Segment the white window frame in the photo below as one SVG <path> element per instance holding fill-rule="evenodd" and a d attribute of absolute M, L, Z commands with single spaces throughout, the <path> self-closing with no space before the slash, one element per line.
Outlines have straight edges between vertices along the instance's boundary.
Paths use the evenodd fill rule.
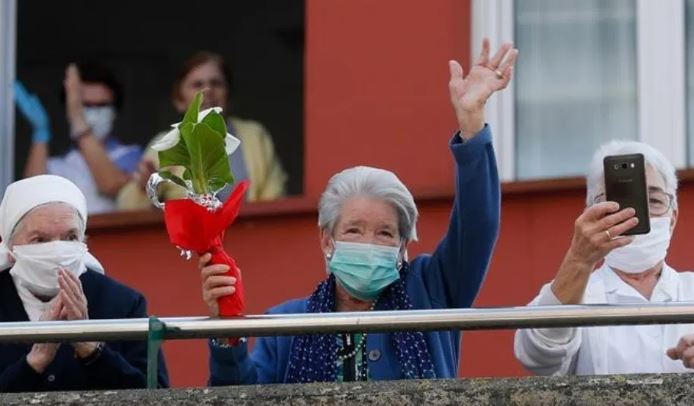
<path fill-rule="evenodd" d="M 636 12 L 637 26 L 637 66 L 638 140 L 648 143 L 658 149 L 678 168 L 687 167 L 686 92 L 685 0 L 637 0 Z M 495 96 L 487 103 L 486 118 L 492 127 L 495 136 L 494 143 L 499 164 L 499 172 L 502 181 L 517 181 L 515 141 L 515 108 L 514 85 L 510 87 Z M 472 0 L 471 60 L 473 64 L 478 55 L 483 37 L 489 37 L 493 48 L 504 42 L 514 40 L 514 0 Z M 520 48 L 520 59 L 523 52 Z"/>
<path fill-rule="evenodd" d="M 12 90 L 12 86 L 15 76 L 16 34 L 16 0 L 0 0 L 0 198 L 8 184 L 13 181 L 14 169 L 14 106 Z"/>

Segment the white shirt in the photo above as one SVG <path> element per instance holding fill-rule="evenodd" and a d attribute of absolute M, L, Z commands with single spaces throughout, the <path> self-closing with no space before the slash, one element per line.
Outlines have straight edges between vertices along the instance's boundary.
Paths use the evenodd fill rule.
<path fill-rule="evenodd" d="M 84 195 L 86 199 L 89 214 L 106 213 L 116 211 L 117 207 L 114 199 L 101 194 L 98 189 L 96 182 L 85 159 L 79 150 L 72 150 L 63 156 L 49 158 L 47 165 L 47 172 L 50 174 L 61 176 L 70 180 L 77 185 Z M 129 155 L 135 154 L 139 158 L 141 154 L 139 148 L 132 146 L 121 145 L 115 143 L 107 147 L 107 154 L 110 160 L 114 163 L 123 158 Z"/>
<path fill-rule="evenodd" d="M 668 325 L 614 326 L 517 330 L 515 335 L 514 350 L 517 359 L 528 369 L 540 375 L 574 375 L 687 372 L 693 371 L 685 368 L 679 360 L 672 361 L 666 354 L 667 349 L 676 345 L 682 335 L 694 333 L 694 324 L 676 324 Z M 593 273 L 589 280 L 583 300 L 584 304 L 628 304 L 661 303 L 675 301 L 694 301 L 694 272 L 679 273 L 665 264 L 650 299 L 646 299 L 632 287 L 626 283 L 605 264 Z M 551 290 L 551 283 L 543 286 L 538 296 L 528 305 L 561 305 Z"/>

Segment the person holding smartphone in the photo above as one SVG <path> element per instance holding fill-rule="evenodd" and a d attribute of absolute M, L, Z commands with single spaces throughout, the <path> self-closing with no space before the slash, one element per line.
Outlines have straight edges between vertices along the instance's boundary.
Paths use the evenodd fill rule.
<path fill-rule="evenodd" d="M 666 263 L 667 250 L 678 218 L 677 189 L 678 184 L 674 166 L 658 151 L 645 143 L 630 141 L 612 141 L 598 148 L 593 158 L 587 178 L 587 209 L 576 219 L 574 233 L 571 244 L 554 279 L 542 287 L 538 295 L 529 305 L 534 306 L 572 304 L 636 304 L 694 300 L 694 272 L 678 273 Z M 694 336 L 684 336 L 694 330 L 694 325 L 688 324 L 652 325 L 527 329 L 516 330 L 514 348 L 516 358 L 529 370 L 540 375 L 580 375 L 685 372 L 694 364 Z M 604 157 L 641 153 L 645 159 L 646 191 L 634 190 L 634 196 L 647 195 L 649 230 L 646 234 L 630 235 L 640 223 L 634 207 L 621 207 L 617 202 L 606 199 Z M 631 188 L 639 188 L 637 181 Z M 665 348 L 678 343 L 677 347 Z"/>

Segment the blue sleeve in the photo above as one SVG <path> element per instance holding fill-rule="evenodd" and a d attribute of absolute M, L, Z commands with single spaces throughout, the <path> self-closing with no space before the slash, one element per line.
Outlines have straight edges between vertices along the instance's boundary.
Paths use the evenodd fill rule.
<path fill-rule="evenodd" d="M 31 392 L 41 387 L 42 375 L 35 371 L 26 361 L 26 356 L 22 356 L 16 363 L 6 368 L 0 375 L 0 392 Z"/>
<path fill-rule="evenodd" d="M 210 351 L 210 373 L 209 386 L 216 386 L 275 383 L 281 383 L 283 379 L 277 376 L 277 370 L 275 337 L 259 337 L 256 342 L 251 356 L 248 352 L 247 341 L 228 348 L 220 347 L 213 344 L 211 340 L 209 345 Z"/>
<path fill-rule="evenodd" d="M 500 213 L 500 187 L 490 128 L 486 125 L 479 133 L 464 143 L 457 133 L 450 142 L 450 148 L 456 161 L 456 185 L 455 198 L 447 232 L 430 258 L 423 258 L 422 275 L 423 281 L 431 299 L 448 308 L 462 308 L 471 306 L 479 291 L 487 271 L 498 234 Z"/>
<path fill-rule="evenodd" d="M 114 163 L 120 170 L 127 174 L 131 174 L 135 172 L 142 157 L 143 153 L 141 148 L 136 145 L 127 147 L 129 148 L 127 152 L 117 158 Z"/>
<path fill-rule="evenodd" d="M 94 362 L 87 366 L 83 366 L 87 371 L 89 382 L 88 387 L 98 389 L 113 389 L 146 388 L 147 384 L 146 378 L 147 366 L 147 341 L 124 341 L 118 351 L 113 350 L 107 343 L 101 354 Z M 169 387 L 168 376 L 162 351 L 159 349 L 158 364 L 158 387 Z M 127 318 L 147 318 L 146 302 L 143 296 L 139 295 L 137 300 Z"/>

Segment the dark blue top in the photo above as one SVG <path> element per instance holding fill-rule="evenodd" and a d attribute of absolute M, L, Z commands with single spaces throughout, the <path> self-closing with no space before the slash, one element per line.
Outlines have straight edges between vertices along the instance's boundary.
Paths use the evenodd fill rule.
<path fill-rule="evenodd" d="M 68 343 L 61 344 L 54 360 L 41 375 L 33 370 L 26 361 L 26 355 L 30 352 L 32 344 L 25 343 L 7 344 L 0 344 L 0 392 L 14 392 L 142 388 L 146 388 L 147 346 L 146 341 L 108 341 L 100 356 L 92 363 L 86 366 L 75 358 L 74 348 Z M 145 298 L 138 292 L 99 273 L 89 270 L 79 277 L 88 303 L 89 319 L 147 318 Z M 0 322 L 30 321 L 17 292 L 9 271 L 1 271 L 0 276 Z M 160 351 L 158 384 L 162 387 L 168 387 L 168 377 L 162 354 Z"/>
<path fill-rule="evenodd" d="M 412 262 L 407 278 L 407 291 L 414 309 L 432 309 L 463 308 L 471 306 L 485 277 L 499 229 L 500 191 L 497 169 L 489 127 L 485 126 L 476 136 L 465 142 L 456 134 L 450 142 L 450 147 L 456 163 L 456 195 L 447 233 L 432 255 L 418 255 Z M 260 337 L 249 356 L 245 343 L 231 348 L 223 348 L 210 344 L 210 385 L 268 383 L 285 383 L 293 337 L 279 337 Z M 445 330 L 424 333 L 438 378 L 456 378 L 459 362 L 461 332 L 457 330 Z M 390 380 L 403 378 L 391 335 L 369 333 L 366 350 L 370 378 L 381 380 Z M 306 312 L 306 299 L 296 299 L 268 310 L 270 314 Z"/>

